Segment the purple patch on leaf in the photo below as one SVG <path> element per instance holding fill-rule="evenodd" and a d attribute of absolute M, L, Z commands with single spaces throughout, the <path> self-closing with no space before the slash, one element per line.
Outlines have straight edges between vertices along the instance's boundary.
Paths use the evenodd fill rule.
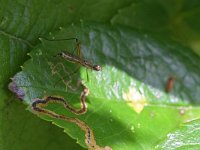
<path fill-rule="evenodd" d="M 16 94 L 17 98 L 22 99 L 22 101 L 25 95 L 24 91 L 18 87 L 15 81 L 13 80 L 10 84 L 9 82 L 8 88 L 9 90 Z"/>

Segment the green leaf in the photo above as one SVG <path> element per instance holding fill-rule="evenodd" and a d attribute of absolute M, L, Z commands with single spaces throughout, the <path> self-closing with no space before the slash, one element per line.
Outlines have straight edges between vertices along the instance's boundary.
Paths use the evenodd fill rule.
<path fill-rule="evenodd" d="M 116 1 L 110 0 L 99 1 L 89 0 L 85 1 L 67 0 L 53 0 L 49 1 L 41 0 L 1 0 L 0 11 L 0 81 L 0 107 L 1 113 L 0 117 L 2 120 L 0 124 L 0 132 L 7 136 L 0 136 L 0 149 L 3 145 L 3 150 L 10 150 L 13 146 L 16 149 L 37 149 L 48 141 L 51 137 L 46 134 L 46 138 L 45 135 L 42 141 L 30 134 L 24 134 L 27 133 L 32 133 L 32 130 L 37 130 L 39 136 L 40 132 L 44 134 L 43 131 L 45 130 L 41 129 L 34 128 L 28 124 L 26 129 L 19 125 L 26 123 L 24 119 L 24 123 L 22 118 L 26 119 L 26 111 L 18 110 L 20 103 L 11 103 L 14 105 L 7 105 L 12 101 L 18 100 L 12 96 L 7 87 L 8 83 L 10 79 L 16 72 L 20 70 L 20 66 L 28 59 L 27 54 L 33 47 L 39 43 L 38 37 L 44 36 L 45 35 L 61 26 L 63 26 L 82 19 L 90 20 L 103 21 L 109 21 L 119 8 L 121 8 L 130 3 L 129 0 L 121 1 L 120 0 Z M 30 143 L 24 143 L 18 140 L 18 142 L 9 143 L 9 141 L 16 141 L 16 136 L 20 136 L 21 133 L 25 135 L 24 139 L 28 139 L 32 138 L 34 142 Z M 20 112 L 18 113 L 14 113 L 6 118 L 4 114 L 8 113 L 10 107 L 13 112 Z M 9 120 L 22 120 L 19 124 L 13 123 L 15 124 L 14 128 L 12 122 Z M 56 137 L 61 141 L 62 137 L 61 135 Z M 11 129 L 13 134 L 7 134 Z M 46 125 L 49 129 L 52 125 Z M 15 132 L 15 127 L 18 131 L 22 132 Z M 48 147 L 54 149 L 54 146 L 50 146 Z M 40 126 L 46 126 L 41 123 Z M 56 129 L 50 129 L 56 132 Z M 7 110 L 4 112 L 4 108 Z M 30 123 L 32 120 L 30 118 Z"/>
<path fill-rule="evenodd" d="M 0 126 L 1 131 L 0 132 L 0 149 L 5 150 L 25 150 L 29 149 L 33 150 L 44 149 L 53 150 L 60 149 L 64 149 L 67 147 L 70 149 L 83 150 L 80 146 L 76 144 L 74 140 L 73 140 L 65 134 L 64 135 L 63 130 L 51 125 L 51 124 L 44 121 L 38 118 L 27 111 L 25 111 L 25 106 L 21 105 L 20 106 L 21 102 L 17 99 L 12 96 L 9 97 L 13 99 L 6 98 L 7 102 L 0 110 L 1 113 L 0 118 L 1 121 Z"/>
<path fill-rule="evenodd" d="M 156 32 L 165 36 L 170 36 L 175 39 L 181 43 L 190 47 L 194 50 L 200 55 L 199 47 L 200 49 L 200 23 L 199 19 L 197 19 L 200 14 L 200 1 L 192 0 L 185 0 L 175 1 L 171 0 L 165 1 L 156 0 L 152 1 L 146 0 L 141 0 L 139 1 L 135 1 L 130 5 L 118 11 L 118 13 L 112 20 L 112 24 L 120 24 L 125 25 L 136 28 L 140 30 L 147 30 L 152 32 L 155 34 Z"/>
<path fill-rule="evenodd" d="M 81 25 L 73 25 L 66 28 L 60 28 L 60 31 L 52 34 L 48 39 L 59 39 L 71 37 L 77 37 L 81 42 L 81 51 L 85 59 L 89 60 L 96 64 L 102 65 L 103 69 L 101 72 L 89 71 L 89 81 L 85 83 L 90 90 L 90 94 L 87 98 L 88 104 L 88 112 L 80 117 L 70 113 L 61 106 L 55 104 L 51 104 L 48 109 L 60 114 L 78 118 L 86 123 L 94 132 L 97 144 L 103 147 L 107 145 L 115 149 L 129 150 L 134 148 L 137 149 L 152 149 L 159 141 L 165 137 L 167 133 L 182 123 L 192 119 L 200 117 L 200 109 L 186 106 L 191 102 L 199 103 L 199 84 L 200 80 L 199 57 L 187 49 L 171 41 L 167 41 L 133 30 L 123 27 L 114 27 L 107 25 L 102 25 L 95 23 L 81 23 Z M 22 98 L 24 102 L 30 106 L 35 99 L 50 95 L 59 96 L 64 97 L 72 106 L 79 107 L 79 99 L 80 91 L 72 91 L 66 84 L 70 77 L 65 75 L 72 73 L 77 66 L 54 56 L 60 51 L 73 50 L 75 46 L 73 41 L 50 41 L 42 39 L 40 44 L 30 53 L 31 59 L 24 64 L 22 71 L 15 75 L 10 86 L 12 91 L 16 93 L 18 97 Z M 84 133 L 74 124 L 42 115 L 38 115 L 46 120 L 51 121 L 55 124 L 65 129 L 65 132 L 78 141 L 83 147 L 86 147 Z M 170 94 L 165 93 L 165 88 L 167 80 L 171 75 L 175 76 L 175 82 L 174 87 Z M 84 68 L 81 68 L 80 73 L 73 76 L 73 86 L 79 77 L 86 81 L 87 75 Z M 60 77 L 58 74 L 53 74 L 56 70 L 64 79 L 56 85 Z M 61 67 L 51 68 L 59 63 L 63 64 L 64 69 Z"/>
<path fill-rule="evenodd" d="M 180 127 L 173 131 L 167 134 L 167 135 L 166 139 L 161 142 L 156 148 L 159 149 L 163 149 L 170 150 L 174 149 L 179 150 L 189 150 L 187 149 L 195 150 L 199 149 L 200 145 L 200 121 L 199 119 L 181 125 Z"/>
<path fill-rule="evenodd" d="M 0 8 L 0 37 L 1 41 L 0 43 L 1 51 L 0 56 L 1 64 L 0 68 L 5 72 L 0 75 L 0 82 L 8 82 L 9 77 L 19 70 L 19 67 L 27 58 L 26 54 L 38 43 L 38 37 L 43 36 L 63 25 L 72 24 L 70 23 L 78 21 L 81 19 L 101 21 L 108 21 L 115 14 L 116 10 L 128 4 L 130 0 L 121 1 L 117 1 L 111 0 L 109 1 L 105 0 L 100 2 L 91 0 L 85 1 L 79 2 L 81 1 L 67 0 L 51 1 L 47 3 L 43 0 L 33 0 L 27 1 L 17 0 L 10 2 L 6 0 L 2 0 Z M 115 5 L 108 5 L 113 3 L 114 1 Z M 89 4 L 91 7 L 87 8 Z"/>

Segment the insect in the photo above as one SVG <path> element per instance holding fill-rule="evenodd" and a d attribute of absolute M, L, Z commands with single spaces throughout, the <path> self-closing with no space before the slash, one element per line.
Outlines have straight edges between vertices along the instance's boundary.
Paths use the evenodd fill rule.
<path fill-rule="evenodd" d="M 77 56 L 67 52 L 61 52 L 56 55 L 59 56 L 73 63 L 75 63 L 80 64 L 80 65 L 90 69 L 93 70 L 97 71 L 101 71 L 101 66 L 97 65 L 94 65 L 88 61 L 81 58 Z"/>
<path fill-rule="evenodd" d="M 174 76 L 169 76 L 168 80 L 167 81 L 166 88 L 166 92 L 169 92 L 167 93 L 171 92 L 174 86 L 175 78 Z"/>
<path fill-rule="evenodd" d="M 51 40 L 51 39 L 44 38 L 45 40 L 52 41 L 57 41 L 70 40 L 74 40 L 76 41 L 76 45 L 77 55 L 71 54 L 73 53 L 65 52 L 60 52 L 55 56 L 59 56 L 73 63 L 76 63 L 89 69 L 97 71 L 101 71 L 101 66 L 97 65 L 94 65 L 90 62 L 82 58 L 81 57 L 81 52 L 80 43 L 78 39 L 76 38 L 59 39 L 55 39 Z"/>
<path fill-rule="evenodd" d="M 54 40 L 44 38 L 45 40 L 52 41 L 56 41 L 71 40 L 75 40 L 76 42 L 76 47 L 77 55 L 72 54 L 74 53 L 64 52 L 60 52 L 55 56 L 53 57 L 61 57 L 66 60 L 70 62 L 75 63 L 80 65 L 79 67 L 75 69 L 75 71 L 70 74 L 66 75 L 69 76 L 70 76 L 77 72 L 80 67 L 81 66 L 85 67 L 85 68 L 97 71 L 101 71 L 102 69 L 100 65 L 95 65 L 88 61 L 82 58 L 81 53 L 81 49 L 79 40 L 76 38 L 59 39 L 52 39 Z M 86 69 L 87 77 L 87 81 L 89 81 L 89 78 L 87 70 Z M 55 86 L 62 80 L 58 80 L 55 84 L 54 86 Z"/>
<path fill-rule="evenodd" d="M 101 71 L 101 66 L 97 65 L 94 65 L 90 62 L 82 58 L 81 53 L 81 49 L 79 40 L 76 38 L 70 38 L 66 39 L 62 39 L 50 40 L 51 41 L 55 41 L 70 40 L 74 40 L 76 41 L 76 45 L 77 55 L 71 54 L 73 53 L 65 52 L 60 52 L 55 56 L 59 56 L 73 63 L 76 63 L 89 69 L 97 71 Z M 46 40 L 48 40 L 47 38 Z"/>

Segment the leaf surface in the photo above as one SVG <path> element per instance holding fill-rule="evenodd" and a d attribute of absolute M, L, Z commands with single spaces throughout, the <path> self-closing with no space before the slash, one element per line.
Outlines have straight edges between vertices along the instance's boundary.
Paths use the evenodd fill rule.
<path fill-rule="evenodd" d="M 200 46 L 200 22 L 197 18 L 200 14 L 200 2 L 195 0 L 187 0 L 175 1 L 171 0 L 165 1 L 156 0 L 154 1 L 143 0 L 139 1 L 135 1 L 130 5 L 119 10 L 117 15 L 110 21 L 114 24 L 118 24 L 125 25 L 136 28 L 140 30 L 145 30 L 150 31 L 155 34 L 155 33 L 159 33 L 164 37 L 169 36 L 177 41 L 182 44 L 191 47 L 196 53 L 200 54 L 199 48 Z"/>
<path fill-rule="evenodd" d="M 182 150 L 195 149 L 193 150 L 199 149 L 200 145 L 200 136 L 199 138 L 200 132 L 200 121 L 199 119 L 181 125 L 180 127 L 173 131 L 169 133 L 168 134 L 165 140 L 164 140 L 155 148 L 160 149 L 167 149 L 165 150 L 172 149 Z"/>
<path fill-rule="evenodd" d="M 78 118 L 86 123 L 94 132 L 97 144 L 103 147 L 107 145 L 115 149 L 153 149 L 161 139 L 165 137 L 167 133 L 184 122 L 199 118 L 200 109 L 187 106 L 191 103 L 199 103 L 198 94 L 200 80 L 198 67 L 199 57 L 187 49 L 171 41 L 159 40 L 152 36 L 123 27 L 115 27 L 93 23 L 82 23 L 79 25 L 74 25 L 64 28 L 48 37 L 50 39 L 60 39 L 68 37 L 77 37 L 81 42 L 81 51 L 84 58 L 96 64 L 102 65 L 103 69 L 101 72 L 89 71 L 89 81 L 87 81 L 87 75 L 85 69 L 81 68 L 80 73 L 74 74 L 72 85 L 74 87 L 78 78 L 83 79 L 90 90 L 90 94 L 87 98 L 88 104 L 88 113 L 79 117 L 67 111 L 60 105 L 52 104 L 47 108 L 57 113 L 72 117 Z M 51 95 L 64 97 L 69 103 L 75 107 L 79 107 L 79 100 L 80 90 L 73 91 L 65 84 L 69 80 L 69 76 L 75 69 L 78 65 L 70 63 L 60 58 L 54 57 L 58 52 L 65 51 L 74 52 L 74 41 L 50 41 L 42 39 L 41 44 L 30 53 L 31 59 L 24 64 L 22 71 L 17 74 L 13 79 L 11 85 L 16 85 L 18 90 L 13 90 L 24 102 L 30 106 L 35 99 Z M 64 121 L 41 115 L 38 115 L 44 119 L 48 120 L 65 129 L 65 132 L 75 139 L 85 148 L 84 134 L 76 125 Z M 171 74 L 176 77 L 176 79 L 173 90 L 168 95 L 165 91 L 166 82 Z M 55 86 L 60 77 L 65 77 L 60 83 Z M 61 63 L 60 67 L 51 68 L 56 65 Z M 62 76 L 52 73 L 56 71 Z M 184 53 L 179 52 L 184 49 Z"/>
<path fill-rule="evenodd" d="M 23 122 L 23 118 L 27 118 L 26 111 L 20 110 L 24 108 L 17 105 L 21 104 L 12 101 L 19 101 L 15 98 L 14 98 L 8 90 L 8 84 L 11 78 L 16 72 L 20 70 L 20 66 L 28 59 L 27 52 L 30 52 L 34 46 L 36 46 L 39 42 L 38 38 L 45 35 L 61 26 L 67 25 L 80 20 L 81 19 L 102 21 L 104 22 L 109 21 L 119 8 L 123 7 L 129 3 L 129 0 L 125 1 L 99 1 L 92 1 L 88 0 L 83 2 L 71 0 L 54 0 L 50 1 L 40 0 L 1 0 L 0 11 L 0 98 L 0 107 L 1 113 L 0 134 L 0 149 L 2 146 L 4 150 L 10 150 L 12 145 L 16 150 L 31 149 L 40 149 L 37 147 L 43 147 L 50 139 L 52 137 L 44 133 L 44 129 L 31 126 L 31 122 L 35 122 L 37 124 L 38 120 L 31 119 L 27 121 Z M 24 143 L 18 140 L 18 142 L 11 142 L 16 140 L 16 136 L 20 136 L 24 133 L 24 139 L 31 139 L 35 142 Z M 51 128 L 51 125 L 40 122 L 40 126 L 46 126 L 46 128 Z M 37 130 L 38 133 L 34 138 L 31 131 Z M 9 107 L 13 111 L 12 115 L 4 115 L 10 112 Z M 62 141 L 62 132 L 57 141 Z M 37 136 L 42 135 L 43 140 L 39 140 Z M 49 146 L 49 149 L 54 149 L 56 146 Z M 21 120 L 20 124 L 16 124 L 17 120 Z M 27 128 L 25 128 L 21 125 L 25 123 Z M 57 132 L 56 128 L 50 129 Z M 14 134 L 9 134 L 6 132 L 11 132 Z M 15 127 L 12 126 L 14 121 Z M 62 147 L 66 147 L 64 143 Z M 75 145 L 76 149 L 79 147 Z M 115 5 L 111 4 L 115 2 Z M 70 146 L 66 142 L 66 145 Z"/>

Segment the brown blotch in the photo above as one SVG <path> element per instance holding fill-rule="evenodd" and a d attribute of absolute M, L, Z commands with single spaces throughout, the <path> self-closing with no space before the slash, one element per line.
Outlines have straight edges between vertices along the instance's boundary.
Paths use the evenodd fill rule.
<path fill-rule="evenodd" d="M 174 86 L 175 78 L 174 76 L 169 76 L 169 77 L 166 84 L 166 92 L 169 92 L 167 93 L 171 92 Z"/>

